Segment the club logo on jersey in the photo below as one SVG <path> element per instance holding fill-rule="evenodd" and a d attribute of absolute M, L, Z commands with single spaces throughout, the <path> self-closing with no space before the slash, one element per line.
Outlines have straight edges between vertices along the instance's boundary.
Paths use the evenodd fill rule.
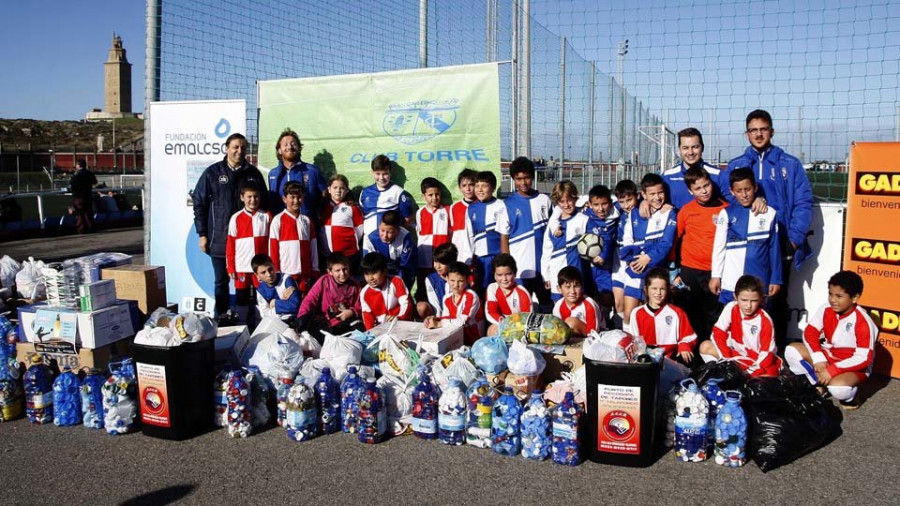
<path fill-rule="evenodd" d="M 776 175 L 775 168 L 773 167 L 770 172 L 770 179 L 774 181 L 776 179 Z"/>
<path fill-rule="evenodd" d="M 762 218 L 759 218 L 759 228 L 765 228 L 766 220 L 764 217 L 760 217 Z"/>
<path fill-rule="evenodd" d="M 673 317 L 671 316 L 666 316 L 665 318 L 665 322 L 667 326 L 671 326 L 673 321 Z"/>
<path fill-rule="evenodd" d="M 787 180 L 788 176 L 788 171 L 786 167 L 782 167 L 781 169 L 782 177 L 785 180 Z"/>
<path fill-rule="evenodd" d="M 229 178 L 228 175 L 223 175 L 225 174 L 218 176 L 218 182 L 221 184 L 226 184 L 229 182 Z"/>
<path fill-rule="evenodd" d="M 756 325 L 751 325 L 750 329 L 751 335 L 756 335 L 758 331 L 758 326 Z"/>
<path fill-rule="evenodd" d="M 309 180 L 309 176 L 308 173 L 304 173 L 302 177 L 303 181 L 304 184 L 308 184 Z"/>
<path fill-rule="evenodd" d="M 425 99 L 389 104 L 383 118 L 382 125 L 383 129 L 386 134 L 407 145 L 415 145 L 423 142 L 445 133 L 455 124 L 461 106 L 457 98 L 434 100 Z"/>
<path fill-rule="evenodd" d="M 847 322 L 845 326 L 845 330 L 846 332 L 850 332 L 852 330 L 853 324 L 852 322 Z"/>

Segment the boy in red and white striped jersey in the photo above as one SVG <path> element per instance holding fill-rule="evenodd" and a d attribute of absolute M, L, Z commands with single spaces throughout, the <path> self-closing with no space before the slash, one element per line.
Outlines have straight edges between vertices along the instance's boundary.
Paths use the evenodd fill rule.
<path fill-rule="evenodd" d="M 387 260 L 380 253 L 373 252 L 365 255 L 361 262 L 361 268 L 366 284 L 360 292 L 360 302 L 364 326 L 368 330 L 382 323 L 391 321 L 395 319 L 411 320 L 412 307 L 406 286 L 399 276 L 388 275 Z"/>
<path fill-rule="evenodd" d="M 586 336 L 592 331 L 599 331 L 606 328 L 605 318 L 598 305 L 593 299 L 584 295 L 584 289 L 583 276 L 581 270 L 572 266 L 566 266 L 560 270 L 557 276 L 558 284 L 562 297 L 554 306 L 553 315 L 563 320 L 572 330 L 575 336 Z"/>
<path fill-rule="evenodd" d="M 503 318 L 512 314 L 532 311 L 532 296 L 526 289 L 516 283 L 517 264 L 514 258 L 509 253 L 500 253 L 493 258 L 492 265 L 495 282 L 488 286 L 486 293 L 486 317 L 490 325 L 486 334 L 490 336 L 497 335 L 499 323 Z"/>
<path fill-rule="evenodd" d="M 333 174 L 329 180 L 327 190 L 330 198 L 323 208 L 320 217 L 322 242 L 320 243 L 326 259 L 330 253 L 343 253 L 352 263 L 358 263 L 358 255 L 363 232 L 363 213 L 350 196 L 349 182 L 345 175 Z"/>
<path fill-rule="evenodd" d="M 442 313 L 440 317 L 430 316 L 425 319 L 424 324 L 426 328 L 437 328 L 442 327 L 442 322 L 447 321 L 453 324 L 462 325 L 464 332 L 464 345 L 471 346 L 483 335 L 484 323 L 484 315 L 480 300 L 476 293 L 469 288 L 469 279 L 471 275 L 471 271 L 467 265 L 461 262 L 455 262 L 448 267 L 448 284 L 451 292 L 444 296 L 443 302 Z"/>
<path fill-rule="evenodd" d="M 470 236 L 470 232 L 466 230 L 466 219 L 469 205 L 476 200 L 475 191 L 475 181 L 477 173 L 474 169 L 465 168 L 458 175 L 458 186 L 462 195 L 462 199 L 452 204 L 449 208 L 451 228 L 451 241 L 457 248 L 459 260 L 471 266 L 472 258 L 473 254 L 472 249 L 472 239 Z"/>
<path fill-rule="evenodd" d="M 803 342 L 790 344 L 785 351 L 785 358 L 792 372 L 798 375 L 806 375 L 810 382 L 826 389 L 836 399 L 844 409 L 856 409 L 859 405 L 856 399 L 858 385 L 867 379 L 872 372 L 874 357 L 874 347 L 878 333 L 878 328 L 866 311 L 856 305 L 863 290 L 863 282 L 860 276 L 852 271 L 841 271 L 832 276 L 828 283 L 828 303 L 810 315 L 809 322 L 804 332 Z"/>
<path fill-rule="evenodd" d="M 432 177 L 422 179 L 421 188 L 425 205 L 417 211 L 416 218 L 417 250 L 416 256 L 417 260 L 417 277 L 418 295 L 422 295 L 425 277 L 434 272 L 433 259 L 433 253 L 434 249 L 445 243 L 449 242 L 450 236 L 450 218 L 448 206 L 442 205 L 441 187 L 438 180 Z"/>
<path fill-rule="evenodd" d="M 258 285 L 258 281 L 254 278 L 251 263 L 254 256 L 268 253 L 268 247 L 267 242 L 271 217 L 269 213 L 259 210 L 261 194 L 261 190 L 255 182 L 247 181 L 240 186 L 240 199 L 244 205 L 243 209 L 232 215 L 229 221 L 226 243 L 226 268 L 234 283 L 237 307 L 244 308 L 249 305 L 252 294 L 252 288 Z M 246 311 L 240 311 L 243 315 Z"/>
<path fill-rule="evenodd" d="M 316 231 L 310 218 L 300 214 L 304 191 L 301 182 L 291 181 L 285 185 L 283 193 L 284 210 L 273 219 L 269 234 L 269 253 L 277 271 L 293 277 L 302 293 L 306 293 L 319 276 L 318 265 L 318 252 Z"/>

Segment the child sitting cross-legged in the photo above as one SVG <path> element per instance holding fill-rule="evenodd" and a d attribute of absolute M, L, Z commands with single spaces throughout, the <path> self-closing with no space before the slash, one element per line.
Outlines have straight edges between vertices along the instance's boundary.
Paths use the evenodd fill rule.
<path fill-rule="evenodd" d="M 360 298 L 360 285 L 350 276 L 350 260 L 343 253 L 335 252 L 328 255 L 326 275 L 320 277 L 305 296 L 297 314 L 297 329 L 309 331 L 311 336 L 322 342 L 324 336 L 320 333 L 324 330 L 332 334 L 341 334 L 353 330 L 362 330 Z"/>
<path fill-rule="evenodd" d="M 272 259 L 266 254 L 256 254 L 251 261 L 251 267 L 259 283 L 257 289 L 257 309 L 260 318 L 277 316 L 286 321 L 293 320 L 300 305 L 300 298 L 296 281 L 290 276 L 276 272 Z"/>
<path fill-rule="evenodd" d="M 365 255 L 361 262 L 361 268 L 366 284 L 360 292 L 360 303 L 365 330 L 369 330 L 379 324 L 397 319 L 410 321 L 412 310 L 408 291 L 402 279 L 398 276 L 392 276 L 388 273 L 387 260 L 382 255 L 373 252 Z"/>

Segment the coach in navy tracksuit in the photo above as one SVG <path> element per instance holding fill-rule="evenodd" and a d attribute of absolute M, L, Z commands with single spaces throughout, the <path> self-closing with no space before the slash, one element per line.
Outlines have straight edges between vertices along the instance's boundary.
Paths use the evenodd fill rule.
<path fill-rule="evenodd" d="M 199 248 L 210 256 L 215 274 L 215 311 L 218 316 L 225 314 L 230 308 L 229 277 L 226 266 L 225 252 L 229 221 L 232 215 L 242 208 L 239 190 L 244 181 L 251 181 L 259 187 L 261 199 L 261 209 L 268 210 L 265 187 L 265 180 L 258 169 L 246 161 L 247 141 L 243 135 L 235 132 L 226 139 L 226 158 L 206 168 L 200 177 L 192 194 L 195 226 L 199 239 Z"/>
<path fill-rule="evenodd" d="M 300 182 L 304 189 L 304 196 L 301 206 L 301 213 L 318 223 L 326 183 L 320 170 L 314 165 L 302 161 L 300 157 L 303 146 L 297 134 L 289 128 L 283 131 L 276 142 L 276 152 L 279 164 L 268 173 L 270 211 L 274 215 L 285 209 L 282 198 L 285 185 L 289 182 L 294 181 Z"/>
<path fill-rule="evenodd" d="M 779 350 L 783 350 L 788 320 L 787 298 L 791 266 L 798 270 L 811 253 L 807 237 L 811 225 L 813 196 L 809 180 L 800 160 L 770 143 L 774 133 L 771 115 L 763 110 L 754 110 L 746 117 L 746 133 L 750 145 L 742 155 L 730 161 L 723 176 L 727 182 L 733 169 L 744 167 L 752 169 L 759 187 L 759 192 L 776 211 L 781 249 L 783 256 L 783 289 L 771 301 L 771 312 L 776 328 L 776 338 Z"/>

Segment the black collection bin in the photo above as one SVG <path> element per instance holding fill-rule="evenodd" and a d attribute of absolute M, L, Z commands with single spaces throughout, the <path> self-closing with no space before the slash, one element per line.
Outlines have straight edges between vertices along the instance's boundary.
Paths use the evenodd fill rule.
<path fill-rule="evenodd" d="M 630 467 L 647 467 L 653 463 L 656 440 L 657 393 L 660 376 L 660 366 L 655 363 L 646 363 L 627 364 L 595 361 L 585 357 L 587 397 L 587 432 L 585 438 L 588 458 L 593 462 Z"/>
<path fill-rule="evenodd" d="M 214 339 L 168 348 L 135 344 L 132 348 L 137 374 L 142 432 L 149 436 L 174 440 L 184 440 L 195 436 L 210 428 L 213 418 Z"/>

